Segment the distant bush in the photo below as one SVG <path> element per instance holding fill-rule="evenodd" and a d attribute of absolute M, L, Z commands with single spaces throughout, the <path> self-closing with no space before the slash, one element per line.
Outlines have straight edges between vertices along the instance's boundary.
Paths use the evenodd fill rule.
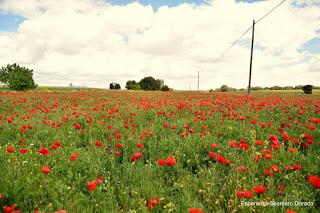
<path fill-rule="evenodd" d="M 163 91 L 169 91 L 170 89 L 167 85 L 163 85 L 161 89 Z"/>
<path fill-rule="evenodd" d="M 120 84 L 116 83 L 112 82 L 114 83 L 110 83 L 109 89 L 112 90 L 116 89 L 114 90 L 120 90 L 121 88 Z"/>
<path fill-rule="evenodd" d="M 303 90 L 305 94 L 312 94 L 312 90 L 313 86 L 311 85 L 306 85 L 302 87 L 302 91 Z"/>
<path fill-rule="evenodd" d="M 141 90 L 140 84 L 134 80 L 130 80 L 126 82 L 126 84 L 125 88 L 129 90 Z"/>
<path fill-rule="evenodd" d="M 9 87 L 10 89 L 15 90 L 19 90 L 21 91 L 26 90 L 33 89 L 37 87 L 33 79 L 33 70 L 24 67 L 20 67 L 17 63 L 10 65 L 9 63 L 6 67 L 2 67 L 0 70 L 0 82 L 1 82 Z"/>

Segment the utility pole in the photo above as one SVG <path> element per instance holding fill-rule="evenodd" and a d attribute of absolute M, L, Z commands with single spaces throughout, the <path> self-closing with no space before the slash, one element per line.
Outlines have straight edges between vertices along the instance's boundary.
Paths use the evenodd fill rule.
<path fill-rule="evenodd" d="M 252 67 L 253 51 L 254 42 L 254 38 L 255 24 L 255 20 L 253 20 L 252 32 L 252 36 L 251 51 L 250 64 L 249 79 L 248 91 L 248 95 L 250 94 L 251 86 L 251 81 Z"/>
<path fill-rule="evenodd" d="M 198 71 L 198 78 L 197 91 L 199 91 L 199 75 L 200 71 Z"/>

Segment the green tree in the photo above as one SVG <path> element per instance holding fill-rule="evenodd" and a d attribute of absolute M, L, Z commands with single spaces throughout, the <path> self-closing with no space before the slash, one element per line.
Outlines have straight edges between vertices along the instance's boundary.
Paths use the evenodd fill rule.
<path fill-rule="evenodd" d="M 134 80 L 130 80 L 126 82 L 126 84 L 125 88 L 129 90 L 140 90 L 141 88 L 139 83 Z"/>
<path fill-rule="evenodd" d="M 118 90 L 122 89 L 121 88 L 120 84 L 116 83 L 114 89 Z"/>
<path fill-rule="evenodd" d="M 160 84 L 161 84 L 160 80 L 157 80 L 151 76 L 143 78 L 140 82 L 140 85 L 143 90 L 159 90 L 161 89 Z"/>
<path fill-rule="evenodd" d="M 161 89 L 163 91 L 169 91 L 170 89 L 167 85 L 163 85 Z"/>
<path fill-rule="evenodd" d="M 6 66 L 1 68 L 0 71 L 0 82 L 1 82 L 8 86 L 10 89 L 15 90 L 26 90 L 33 89 L 37 87 L 33 79 L 33 70 L 24 67 L 20 67 L 19 65 L 15 63 L 16 64 L 9 64 Z"/>

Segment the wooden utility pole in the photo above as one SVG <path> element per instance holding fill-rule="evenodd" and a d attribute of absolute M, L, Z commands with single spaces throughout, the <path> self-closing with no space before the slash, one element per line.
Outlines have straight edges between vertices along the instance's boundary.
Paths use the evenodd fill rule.
<path fill-rule="evenodd" d="M 250 94 L 251 86 L 251 81 L 252 67 L 253 51 L 254 42 L 254 38 L 255 24 L 255 20 L 253 20 L 252 33 L 252 37 L 251 50 L 250 65 L 249 78 L 248 93 L 249 94 Z"/>
<path fill-rule="evenodd" d="M 199 91 L 199 75 L 200 71 L 198 71 L 198 78 L 197 91 Z"/>

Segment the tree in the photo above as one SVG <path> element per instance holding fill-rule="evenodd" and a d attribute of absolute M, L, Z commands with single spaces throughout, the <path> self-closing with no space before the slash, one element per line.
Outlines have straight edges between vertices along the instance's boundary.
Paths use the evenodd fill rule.
<path fill-rule="evenodd" d="M 313 86 L 311 85 L 306 85 L 302 87 L 302 91 L 303 90 L 305 94 L 312 94 L 312 90 Z"/>
<path fill-rule="evenodd" d="M 141 89 L 146 90 L 158 90 L 162 89 L 160 87 L 160 83 L 161 83 L 159 79 L 157 82 L 157 80 L 150 76 L 148 77 L 143 78 L 140 82 Z"/>
<path fill-rule="evenodd" d="M 163 91 L 169 91 L 170 89 L 167 85 L 163 85 L 161 89 Z"/>
<path fill-rule="evenodd" d="M 126 84 L 125 88 L 129 90 L 140 90 L 141 88 L 139 83 L 134 80 L 130 80 L 126 82 Z"/>
<path fill-rule="evenodd" d="M 220 92 L 225 92 L 229 90 L 229 87 L 226 85 L 222 85 L 220 88 Z"/>
<path fill-rule="evenodd" d="M 115 88 L 113 89 L 120 90 L 121 88 L 120 84 L 116 83 L 115 86 Z"/>
<path fill-rule="evenodd" d="M 10 89 L 15 90 L 26 90 L 33 89 L 37 87 L 33 79 L 33 70 L 24 67 L 20 67 L 19 65 L 15 63 L 16 64 L 9 64 L 5 67 L 0 68 L 0 82 L 1 82 L 8 86 Z"/>
<path fill-rule="evenodd" d="M 111 90 L 115 89 L 115 83 L 110 83 L 109 88 Z"/>
<path fill-rule="evenodd" d="M 69 87 L 73 87 L 73 84 L 71 83 L 70 82 Z"/>

